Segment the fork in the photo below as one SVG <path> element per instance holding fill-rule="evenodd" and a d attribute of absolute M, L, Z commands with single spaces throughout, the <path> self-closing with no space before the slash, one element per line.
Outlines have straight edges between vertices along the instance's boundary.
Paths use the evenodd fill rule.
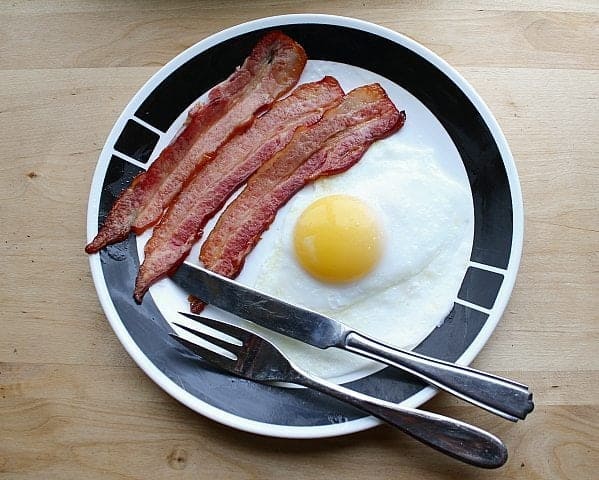
<path fill-rule="evenodd" d="M 243 378 L 259 382 L 288 382 L 314 389 L 354 406 L 394 426 L 421 442 L 441 452 L 466 463 L 483 468 L 498 468 L 507 461 L 507 449 L 500 439 L 482 429 L 457 420 L 421 410 L 401 407 L 394 403 L 374 398 L 313 376 L 297 367 L 274 345 L 262 337 L 249 331 L 233 325 L 201 316 L 193 316 L 196 321 L 214 330 L 222 333 L 240 342 L 240 345 L 178 323 L 174 325 L 227 352 L 235 359 L 190 341 L 174 333 L 168 334 L 191 351 L 215 366 Z"/>

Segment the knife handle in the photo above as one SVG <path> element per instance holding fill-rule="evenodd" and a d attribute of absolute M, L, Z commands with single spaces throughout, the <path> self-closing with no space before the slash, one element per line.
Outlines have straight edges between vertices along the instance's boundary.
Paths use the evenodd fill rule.
<path fill-rule="evenodd" d="M 532 395 L 527 386 L 510 380 L 470 368 L 464 367 L 411 352 L 391 347 L 357 332 L 350 332 L 345 338 L 345 349 L 380 362 L 400 369 L 410 373 L 430 384 L 495 414 L 512 421 L 525 418 L 534 408 Z"/>

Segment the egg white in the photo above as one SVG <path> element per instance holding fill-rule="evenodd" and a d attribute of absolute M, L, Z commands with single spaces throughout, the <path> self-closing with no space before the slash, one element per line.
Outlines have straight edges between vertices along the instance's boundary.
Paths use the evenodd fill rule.
<path fill-rule="evenodd" d="M 407 147 L 391 137 L 372 146 L 357 165 L 344 174 L 323 179 L 304 189 L 293 198 L 285 215 L 277 216 L 275 227 L 279 232 L 254 282 L 254 287 L 290 302 L 321 312 L 352 327 L 400 347 L 412 348 L 430 333 L 446 316 L 452 305 L 468 260 L 472 229 L 471 198 L 469 191 L 441 171 L 436 165 L 430 149 Z M 314 278 L 301 267 L 294 253 L 293 230 L 299 217 L 308 205 L 322 197 L 340 193 L 350 194 L 360 199 L 375 212 L 383 231 L 384 244 L 382 257 L 374 269 L 364 277 L 348 284 L 328 283 Z M 344 375 L 357 368 L 369 365 L 369 361 L 345 355 L 331 358 L 331 352 L 314 351 L 297 342 L 279 339 L 280 344 L 291 358 L 308 370 L 319 375 Z"/>

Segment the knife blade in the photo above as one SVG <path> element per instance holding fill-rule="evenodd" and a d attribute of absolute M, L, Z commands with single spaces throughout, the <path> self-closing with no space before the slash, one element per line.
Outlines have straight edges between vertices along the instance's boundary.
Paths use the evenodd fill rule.
<path fill-rule="evenodd" d="M 525 418 L 533 409 L 532 395 L 527 386 L 511 380 L 469 368 L 460 366 L 393 347 L 357 331 L 336 320 L 316 312 L 281 300 L 185 261 L 171 277 L 173 281 L 189 293 L 208 303 L 266 328 L 322 349 L 334 347 L 346 350 L 406 371 L 431 384 L 469 402 L 511 421 Z"/>
<path fill-rule="evenodd" d="M 192 294 L 205 302 L 272 330 L 322 349 L 330 347 L 343 347 L 346 335 L 350 333 L 351 329 L 337 321 L 311 310 L 282 301 L 271 296 L 253 289 L 203 268 L 184 262 L 170 278 L 187 292 Z"/>

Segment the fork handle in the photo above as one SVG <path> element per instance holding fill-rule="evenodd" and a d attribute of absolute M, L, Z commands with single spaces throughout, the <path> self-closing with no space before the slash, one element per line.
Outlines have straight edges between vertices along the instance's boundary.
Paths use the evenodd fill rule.
<path fill-rule="evenodd" d="M 501 440 L 490 433 L 461 421 L 421 410 L 401 407 L 394 403 L 378 399 L 311 376 L 305 372 L 297 371 L 298 377 L 294 382 L 319 391 L 356 407 L 396 427 L 421 442 L 460 461 L 476 466 L 486 468 L 498 468 L 506 462 L 508 454 L 505 446 Z"/>
<path fill-rule="evenodd" d="M 350 332 L 345 339 L 345 349 L 378 361 L 401 369 L 410 373 L 435 386 L 471 403 L 507 419 L 514 421 L 525 418 L 533 409 L 532 394 L 526 386 L 507 379 L 470 368 L 457 365 L 428 357 L 415 353 L 391 347 L 357 332 Z"/>

